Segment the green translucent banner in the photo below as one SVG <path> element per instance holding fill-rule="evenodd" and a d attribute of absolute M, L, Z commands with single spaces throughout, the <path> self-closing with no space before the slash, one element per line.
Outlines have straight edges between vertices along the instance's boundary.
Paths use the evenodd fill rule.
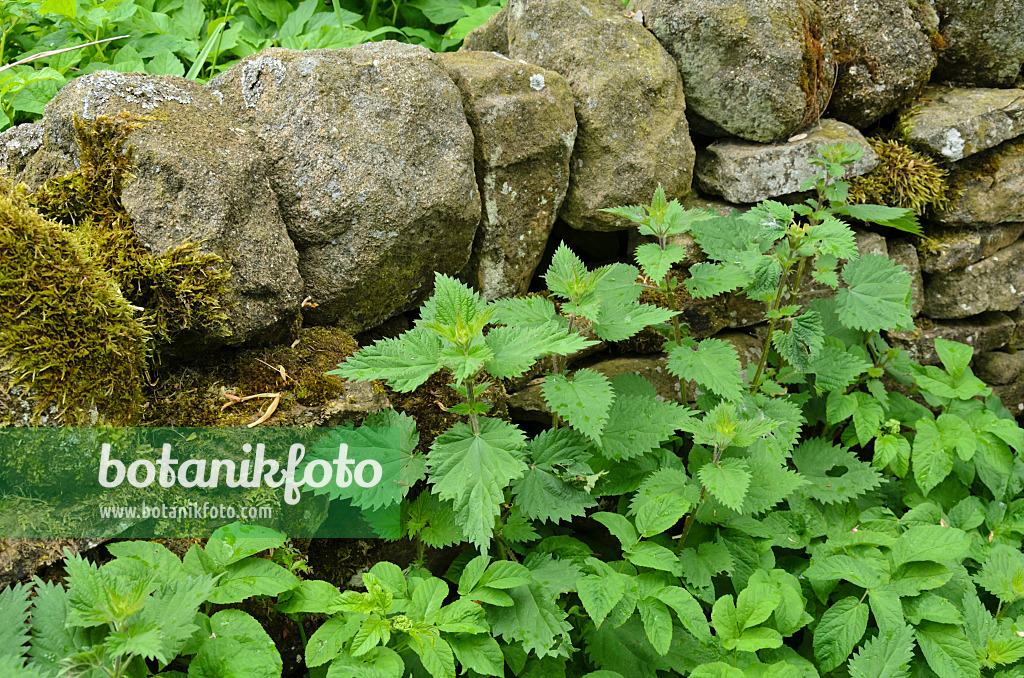
<path fill-rule="evenodd" d="M 0 428 L 0 538 L 157 538 L 206 537 L 223 525 L 236 522 L 272 528 L 293 537 L 377 537 L 375 527 L 397 522 L 402 494 L 401 469 L 411 456 L 399 427 L 322 428 Z"/>

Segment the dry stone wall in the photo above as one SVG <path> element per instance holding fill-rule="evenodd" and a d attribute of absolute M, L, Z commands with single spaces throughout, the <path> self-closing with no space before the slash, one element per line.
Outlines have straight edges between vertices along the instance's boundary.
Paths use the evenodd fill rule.
<path fill-rule="evenodd" d="M 151 120 L 130 134 L 138 169 L 122 195 L 142 242 L 156 250 L 197 239 L 232 265 L 227 344 L 270 342 L 299 318 L 363 333 L 415 307 L 428 295 L 434 270 L 463 277 L 491 299 L 526 292 L 556 238 L 585 244 L 582 250 L 627 261 L 641 237 L 602 208 L 647 201 L 658 184 L 690 205 L 726 210 L 769 198 L 788 200 L 811 171 L 806 162 L 820 142 L 860 142 L 866 152 L 852 173 L 868 176 L 884 166 L 865 137 L 897 138 L 949 172 L 947 201 L 923 213 L 925 239 L 866 232 L 858 236 L 864 250 L 887 252 L 914 275 L 917 330 L 890 335 L 923 363 L 936 362 L 932 341 L 938 335 L 974 345 L 976 367 L 1014 412 L 1024 409 L 1024 243 L 1024 88 L 1024 0 L 981 2 L 962 0 L 770 0 L 636 0 L 625 10 L 616 0 L 509 0 L 507 7 L 470 35 L 458 54 L 432 54 L 423 48 L 390 42 L 306 53 L 274 48 L 251 56 L 203 86 L 180 78 L 98 72 L 71 82 L 47 108 L 44 120 L 0 134 L 0 167 L 31 188 L 77 165 L 72 120 L 128 110 Z M 741 297 L 689 305 L 684 315 L 700 337 L 726 331 L 739 343 L 755 334 L 761 308 Z M 689 265 L 700 261 L 700 250 L 684 238 Z M 635 369 L 657 369 L 651 357 Z"/>

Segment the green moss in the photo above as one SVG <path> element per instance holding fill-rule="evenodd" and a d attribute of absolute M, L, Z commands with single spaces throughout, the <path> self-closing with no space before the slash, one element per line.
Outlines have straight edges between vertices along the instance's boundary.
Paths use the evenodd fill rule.
<path fill-rule="evenodd" d="M 166 253 L 154 256 L 145 249 L 136 235 L 129 216 L 121 201 L 121 189 L 131 167 L 131 149 L 126 146 L 127 135 L 149 120 L 123 113 L 116 117 L 101 116 L 89 124 L 77 118 L 74 122 L 80 151 L 80 167 L 75 172 L 48 180 L 31 197 L 33 205 L 47 218 L 61 223 L 77 235 L 85 248 L 114 279 L 131 304 L 142 309 L 139 320 L 150 330 L 158 355 L 185 331 L 221 332 L 226 316 L 219 302 L 230 276 L 217 255 L 201 252 L 198 243 L 184 243 Z"/>
<path fill-rule="evenodd" d="M 929 209 L 945 210 L 951 207 L 954 200 L 953 193 L 947 180 L 948 172 L 929 157 L 913 150 L 902 142 L 869 138 L 868 142 L 879 155 L 879 165 L 868 174 L 851 178 L 849 195 L 851 203 L 872 203 L 911 209 L 920 215 Z"/>
<path fill-rule="evenodd" d="M 0 178 L 0 305 L 0 365 L 13 379 L 14 386 L 29 394 L 35 408 L 29 422 L 4 422 L 0 423 L 38 423 L 46 412 L 58 415 L 69 424 L 90 425 L 90 411 L 95 407 L 103 420 L 117 425 L 133 421 L 140 398 L 146 358 L 151 354 L 150 332 L 120 291 L 115 280 L 91 254 L 92 247 L 82 241 L 82 236 L 42 217 L 31 205 L 23 187 L 15 187 L 8 179 Z"/>

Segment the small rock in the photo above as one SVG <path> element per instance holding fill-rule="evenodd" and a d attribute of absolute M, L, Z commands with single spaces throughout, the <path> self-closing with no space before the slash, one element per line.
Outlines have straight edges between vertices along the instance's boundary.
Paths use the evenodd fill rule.
<path fill-rule="evenodd" d="M 996 350 L 1008 344 L 1014 331 L 1015 323 L 1007 314 L 999 312 L 988 312 L 965 319 L 934 322 L 926 318 L 917 318 L 915 330 L 886 332 L 885 336 L 891 345 L 906 349 L 910 358 L 924 365 L 941 365 L 940 361 L 934 347 L 934 341 L 936 337 L 967 344 L 974 347 L 976 353 Z"/>
<path fill-rule="evenodd" d="M 708 146 L 706 150 L 698 155 L 695 169 L 700 190 L 722 196 L 731 203 L 753 203 L 799 191 L 803 181 L 819 173 L 819 169 L 807 161 L 816 156 L 818 146 L 840 142 L 857 142 L 864 148 L 864 158 L 847 167 L 847 177 L 867 173 L 879 163 L 878 156 L 858 131 L 849 125 L 827 118 L 808 130 L 808 136 L 800 140 L 769 145 L 733 140 L 719 140 Z"/>
<path fill-rule="evenodd" d="M 949 184 L 952 194 L 957 196 L 952 207 L 947 210 L 935 212 L 932 218 L 939 223 L 948 226 L 975 227 L 1010 222 L 1024 222 L 1024 136 L 976 154 L 957 164 L 950 176 Z"/>
<path fill-rule="evenodd" d="M 932 86 L 925 88 L 921 95 L 921 101 L 900 118 L 899 129 L 909 142 L 949 161 L 954 162 L 1024 134 L 1024 89 L 953 88 Z"/>
<path fill-rule="evenodd" d="M 972 229 L 929 227 L 927 240 L 922 240 L 918 247 L 922 271 L 926 273 L 948 273 L 956 269 L 965 267 L 994 254 L 999 250 L 1013 244 L 1024 232 L 1024 223 L 1006 223 Z"/>
<path fill-rule="evenodd" d="M 24 170 L 30 159 L 42 147 L 44 130 L 42 120 L 31 123 L 26 123 L 12 127 L 0 133 L 0 174 L 5 172 L 16 179 Z"/>
<path fill-rule="evenodd" d="M 923 313 L 932 318 L 963 318 L 986 311 L 1014 311 L 1024 300 L 1024 268 L 1021 263 L 1024 252 L 1024 241 L 1018 241 L 987 258 L 963 268 L 939 275 L 930 276 L 925 288 Z"/>
<path fill-rule="evenodd" d="M 943 47 L 938 53 L 939 63 L 933 74 L 934 81 L 945 80 L 967 85 L 983 87 L 1011 87 L 1019 75 L 1024 58 L 1024 4 L 1018 0 L 935 0 L 935 6 L 940 18 Z"/>
<path fill-rule="evenodd" d="M 972 364 L 975 374 L 985 382 L 992 385 L 1005 385 L 1018 380 L 1024 372 L 1024 351 L 1009 353 L 1001 351 L 992 351 L 979 354 L 974 357 Z"/>

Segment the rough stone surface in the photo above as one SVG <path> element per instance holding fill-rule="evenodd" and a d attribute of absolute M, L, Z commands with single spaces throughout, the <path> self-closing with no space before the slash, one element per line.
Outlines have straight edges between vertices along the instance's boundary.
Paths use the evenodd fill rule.
<path fill-rule="evenodd" d="M 6 173 L 12 176 L 18 176 L 23 172 L 30 159 L 39 149 L 42 145 L 43 137 L 43 121 L 37 121 L 14 126 L 0 133 L 0 174 Z"/>
<path fill-rule="evenodd" d="M 508 32 L 508 11 L 507 6 L 495 14 L 486 22 L 471 31 L 464 39 L 459 51 L 476 51 L 493 52 L 504 55 L 509 53 Z"/>
<path fill-rule="evenodd" d="M 632 6 L 642 11 L 645 23 L 674 58 L 682 76 L 691 120 L 695 130 L 709 136 L 734 135 L 751 141 L 768 142 L 783 139 L 822 115 L 831 93 L 835 71 L 831 58 L 832 48 L 823 30 L 818 5 L 797 0 L 744 0 L 736 3 L 723 0 L 636 0 Z"/>
<path fill-rule="evenodd" d="M 913 97 L 927 81 L 937 62 L 928 37 L 917 14 L 906 0 L 876 0 L 866 3 L 859 0 L 821 0 L 820 4 L 828 32 L 833 34 L 832 42 L 838 67 L 838 73 L 827 114 L 862 129 L 870 125 Z"/>
<path fill-rule="evenodd" d="M 934 347 L 934 338 L 939 337 L 973 346 L 976 353 L 996 350 L 1008 345 L 1015 328 L 1015 323 L 1007 314 L 999 312 L 988 312 L 965 319 L 936 322 L 923 318 L 917 319 L 915 330 L 886 332 L 889 344 L 906 349 L 910 358 L 924 365 L 937 365 L 941 364 Z"/>
<path fill-rule="evenodd" d="M 962 318 L 986 311 L 1014 311 L 1024 300 L 1024 268 L 1021 264 L 1024 259 L 1024 241 L 1018 241 L 987 258 L 963 268 L 939 275 L 930 276 L 925 289 L 923 313 L 932 318 Z"/>
<path fill-rule="evenodd" d="M 461 92 L 467 119 L 474 133 L 476 175 L 484 211 L 469 264 L 468 281 L 488 299 L 525 293 L 544 250 L 569 183 L 569 166 L 577 129 L 573 106 L 573 96 L 567 82 L 559 74 L 491 53 L 461 52 L 436 55 Z"/>
<path fill-rule="evenodd" d="M 1012 414 L 1018 417 L 1024 416 L 1024 380 L 1019 380 L 1006 384 L 993 386 L 993 393 Z"/>
<path fill-rule="evenodd" d="M 921 101 L 900 118 L 899 129 L 909 142 L 949 161 L 954 162 L 1024 134 L 1024 89 L 953 88 L 932 86 L 924 89 L 921 95 Z"/>
<path fill-rule="evenodd" d="M 936 0 L 935 5 L 941 21 L 940 31 L 944 47 L 939 53 L 939 63 L 933 75 L 933 79 L 983 87 L 1011 87 L 1019 74 L 1024 60 L 1024 4 L 1018 0 Z"/>
<path fill-rule="evenodd" d="M 1017 380 L 1024 374 L 1024 352 L 1009 353 L 1001 351 L 993 351 L 976 355 L 973 360 L 972 367 L 976 375 L 987 383 L 993 385 L 1001 385 L 1008 384 Z"/>
<path fill-rule="evenodd" d="M 42 568 L 64 558 L 66 550 L 73 554 L 79 554 L 94 548 L 105 541 L 104 539 L 0 539 L 0 590 L 19 581 L 25 581 Z"/>
<path fill-rule="evenodd" d="M 950 175 L 949 181 L 951 189 L 957 197 L 951 209 L 933 214 L 934 220 L 947 226 L 967 226 L 976 227 L 1007 222 L 1024 222 L 1024 136 L 972 156 L 958 164 Z"/>
<path fill-rule="evenodd" d="M 1016 241 L 1024 232 L 1024 223 L 1006 223 L 976 229 L 931 227 L 927 229 L 928 240 L 919 244 L 919 257 L 922 271 L 926 273 L 947 273 L 958 268 L 963 268 L 991 255 Z"/>
<path fill-rule="evenodd" d="M 156 255 L 166 252 L 185 242 L 201 243 L 203 249 L 221 256 L 230 267 L 231 277 L 227 291 L 228 343 L 272 341 L 289 330 L 299 315 L 303 285 L 297 269 L 298 255 L 290 240 L 268 180 L 268 169 L 257 137 L 233 124 L 214 97 L 193 81 L 173 76 L 153 76 L 102 71 L 72 81 L 46 106 L 43 149 L 33 157 L 32 165 L 39 156 L 66 157 L 76 163 L 79 152 L 73 125 L 74 115 L 87 120 L 124 111 L 151 119 L 128 135 L 133 161 L 132 178 L 125 182 L 121 198 L 141 243 Z"/>
<path fill-rule="evenodd" d="M 698 155 L 695 169 L 700 190 L 722 196 L 732 203 L 751 203 L 799 191 L 800 183 L 818 173 L 818 169 L 807 162 L 817 154 L 818 145 L 842 142 L 857 142 L 864 148 L 863 158 L 847 168 L 847 177 L 867 173 L 879 163 L 878 156 L 858 131 L 849 125 L 835 120 L 826 119 L 808 129 L 804 138 L 788 142 L 770 145 L 733 140 L 720 140 L 714 142 Z"/>
<path fill-rule="evenodd" d="M 295 51 L 273 48 L 248 57 L 211 81 L 206 87 L 263 140 L 273 168 L 270 183 L 279 200 L 284 221 L 299 251 L 299 269 L 315 307 L 305 313 L 312 322 L 333 323 L 353 333 L 375 326 L 396 313 L 416 306 L 430 293 L 435 271 L 453 274 L 466 265 L 480 216 L 480 201 L 473 168 L 473 136 L 464 116 L 460 92 L 425 48 L 386 41 L 340 50 Z"/>
<path fill-rule="evenodd" d="M 616 0 L 510 0 L 507 9 L 509 56 L 561 73 L 569 83 L 575 96 L 575 114 L 579 126 L 572 162 L 572 177 L 560 215 L 574 229 L 606 231 L 626 229 L 630 222 L 598 210 L 648 200 L 660 183 L 670 199 L 689 192 L 695 151 L 689 137 L 682 83 L 674 62 L 642 24 L 627 18 Z"/>
<path fill-rule="evenodd" d="M 894 261 L 903 267 L 912 278 L 912 298 L 911 309 L 912 315 L 916 316 L 921 313 L 924 303 L 924 283 L 916 247 L 911 242 L 904 240 L 888 242 L 888 255 Z"/>

